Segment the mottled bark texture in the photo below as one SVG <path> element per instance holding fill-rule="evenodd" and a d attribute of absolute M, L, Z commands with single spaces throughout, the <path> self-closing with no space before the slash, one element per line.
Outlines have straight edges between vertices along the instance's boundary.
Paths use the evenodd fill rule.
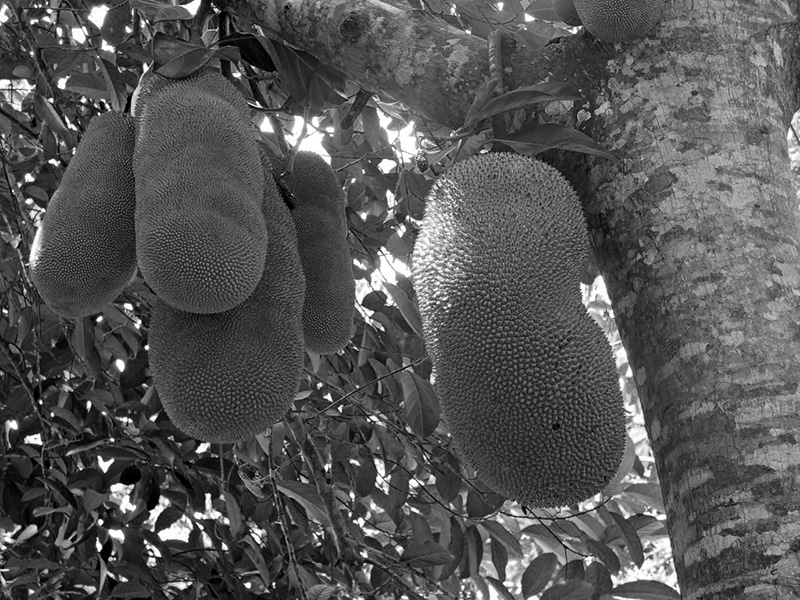
<path fill-rule="evenodd" d="M 784 1 L 674 0 L 667 5 L 662 24 L 644 41 L 616 46 L 599 44 L 583 35 L 557 41 L 538 51 L 505 45 L 509 87 L 546 80 L 575 81 L 585 95 L 585 102 L 549 106 L 539 119 L 574 124 L 613 150 L 621 160 L 620 165 L 570 154 L 547 156 L 569 177 L 583 197 L 599 263 L 613 301 L 616 318 L 634 371 L 661 479 L 679 580 L 685 599 L 800 599 L 800 259 L 798 213 L 788 163 L 785 136 L 790 116 L 798 107 L 796 3 Z M 485 44 L 419 13 L 384 3 L 366 1 L 224 0 L 231 10 L 256 20 L 271 32 L 335 65 L 367 89 L 383 92 L 429 119 L 457 128 L 471 100 L 469 92 L 488 76 Z M 507 120 L 511 130 L 531 116 L 517 113 Z"/>

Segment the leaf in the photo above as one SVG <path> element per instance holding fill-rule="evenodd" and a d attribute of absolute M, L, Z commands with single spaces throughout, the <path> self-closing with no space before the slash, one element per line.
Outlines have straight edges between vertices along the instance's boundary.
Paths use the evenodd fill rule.
<path fill-rule="evenodd" d="M 487 520 L 479 525 L 488 531 L 490 536 L 500 542 L 517 557 L 522 557 L 522 551 L 519 539 L 510 532 L 499 522 Z"/>
<path fill-rule="evenodd" d="M 153 68 L 154 72 L 165 77 L 175 79 L 181 79 L 190 75 L 206 65 L 214 57 L 214 50 L 209 49 L 202 45 L 195 44 L 171 37 L 157 31 L 154 37 L 152 44 L 153 60 Z"/>
<path fill-rule="evenodd" d="M 650 483 L 645 484 L 632 484 L 626 488 L 623 495 L 630 495 L 647 505 L 660 511 L 665 512 L 663 501 L 660 488 L 658 484 Z"/>
<path fill-rule="evenodd" d="M 521 87 L 489 100 L 483 107 L 475 111 L 466 121 L 462 129 L 479 121 L 503 112 L 520 108 L 536 103 L 556 101 L 573 101 L 583 99 L 576 87 L 572 83 L 554 82 L 544 83 Z"/>
<path fill-rule="evenodd" d="M 426 380 L 413 373 L 406 371 L 401 371 L 397 375 L 403 391 L 405 420 L 415 435 L 421 439 L 425 439 L 435 431 L 440 421 L 440 409 L 438 399 L 432 385 Z"/>
<path fill-rule="evenodd" d="M 327 527 L 331 526 L 330 520 L 328 515 L 324 508 L 324 504 L 316 489 L 313 485 L 300 482 L 285 480 L 275 482 L 279 490 L 286 496 L 296 501 L 305 509 L 308 516 Z"/>
<path fill-rule="evenodd" d="M 418 308 L 411 300 L 403 289 L 396 285 L 385 281 L 383 285 L 391 297 L 393 301 L 408 324 L 417 336 L 424 339 L 422 323 Z"/>
<path fill-rule="evenodd" d="M 481 83 L 475 91 L 473 101 L 466 114 L 464 128 L 467 124 L 476 122 L 473 117 L 479 110 L 487 104 L 492 97 L 499 81 L 497 78 L 493 78 Z"/>
<path fill-rule="evenodd" d="M 234 539 L 238 539 L 242 529 L 242 516 L 240 508 L 235 498 L 231 493 L 226 491 L 224 492 L 225 506 L 230 525 L 231 534 Z"/>
<path fill-rule="evenodd" d="M 553 574 L 558 564 L 558 559 L 556 555 L 552 553 L 546 553 L 538 556 L 530 563 L 523 573 L 521 579 L 521 584 L 522 594 L 524 598 L 528 598 L 541 592 L 546 586 Z"/>
<path fill-rule="evenodd" d="M 318 584 L 312 586 L 307 593 L 308 600 L 329 600 L 334 599 L 337 597 L 339 589 L 335 586 L 323 584 Z"/>
<path fill-rule="evenodd" d="M 590 539 L 586 539 L 586 542 L 594 556 L 601 560 L 611 573 L 616 574 L 619 572 L 620 566 L 619 558 L 617 556 L 608 546 L 600 542 Z"/>
<path fill-rule="evenodd" d="M 614 588 L 611 593 L 615 598 L 626 598 L 636 600 L 681 600 L 680 594 L 672 588 L 660 582 L 651 580 L 640 580 L 619 585 Z"/>
<path fill-rule="evenodd" d="M 541 600 L 591 600 L 594 590 L 594 586 L 586 581 L 574 580 L 562 584 L 553 586 L 542 595 Z"/>
<path fill-rule="evenodd" d="M 416 567 L 427 567 L 448 564 L 455 558 L 447 549 L 436 543 L 431 541 L 427 541 L 422 543 L 417 543 L 413 542 L 406 546 L 400 558 L 401 561 Z"/>
<path fill-rule="evenodd" d="M 106 101 L 110 100 L 110 95 L 105 80 L 96 73 L 79 73 L 70 76 L 66 81 L 64 89 L 67 91 L 91 98 Z"/>
<path fill-rule="evenodd" d="M 466 507 L 468 516 L 472 518 L 479 518 L 484 517 L 494 512 L 500 508 L 505 501 L 504 497 L 498 494 L 488 491 L 471 488 L 468 492 Z"/>
<path fill-rule="evenodd" d="M 532 129 L 514 134 L 505 139 L 490 140 L 505 144 L 522 154 L 533 156 L 546 150 L 556 148 L 599 156 L 610 160 L 616 164 L 620 163 L 619 159 L 600 145 L 590 137 L 575 129 L 557 124 L 541 124 Z"/>
<path fill-rule="evenodd" d="M 644 560 L 642 543 L 636 530 L 632 524 L 621 515 L 610 510 L 609 512 L 619 528 L 625 540 L 631 558 L 637 567 L 641 567 Z"/>
<path fill-rule="evenodd" d="M 490 576 L 486 576 L 485 579 L 498 593 L 500 597 L 504 600 L 515 600 L 514 596 L 511 593 L 501 581 L 495 578 Z"/>

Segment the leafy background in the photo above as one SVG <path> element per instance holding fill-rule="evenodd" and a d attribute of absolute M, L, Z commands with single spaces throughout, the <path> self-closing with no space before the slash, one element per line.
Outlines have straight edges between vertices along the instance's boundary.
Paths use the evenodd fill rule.
<path fill-rule="evenodd" d="M 658 482 L 633 383 L 601 280 L 584 286 L 585 301 L 616 349 L 631 441 L 619 476 L 604 498 L 557 510 L 527 510 L 489 491 L 462 460 L 441 422 L 408 266 L 427 191 L 447 160 L 473 152 L 490 139 L 491 89 L 478 99 L 461 138 L 431 123 L 420 129 L 405 107 L 365 93 L 314 58 L 224 17 L 214 16 L 200 32 L 205 45 L 185 34 L 197 6 L 175 6 L 159 0 L 132 0 L 106 5 L 96 0 L 17 0 L 0 8 L 0 138 L 3 161 L 0 182 L 0 419 L 0 598 L 192 598 L 413 599 L 530 598 L 579 600 L 621 598 L 656 600 L 677 598 Z M 89 120 L 101 111 L 127 107 L 146 62 L 175 76 L 218 57 L 233 61 L 232 74 L 253 108 L 253 120 L 274 150 L 292 143 L 327 154 L 344 188 L 357 291 L 354 337 L 340 355 L 307 356 L 303 381 L 291 411 L 269 433 L 232 446 L 200 443 L 177 430 L 166 417 L 148 371 L 147 332 L 153 294 L 138 274 L 119 299 L 94 318 L 61 320 L 40 300 L 25 271 L 33 233 Z M 428 0 L 419 7 L 483 38 L 501 26 L 521 43 L 537 45 L 572 31 L 558 23 L 549 2 L 505 1 L 501 8 L 482 0 Z M 602 155 L 605 151 L 564 131 L 549 131 L 518 140 L 513 148 L 533 155 L 548 147 L 572 147 Z M 534 98 L 542 90 L 500 101 L 500 107 L 560 99 L 552 88 L 550 98 Z"/>

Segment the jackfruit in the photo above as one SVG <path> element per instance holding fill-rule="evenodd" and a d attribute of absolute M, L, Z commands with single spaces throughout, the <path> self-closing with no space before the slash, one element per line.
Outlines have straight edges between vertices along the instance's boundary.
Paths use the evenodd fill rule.
<path fill-rule="evenodd" d="M 579 26 L 583 24 L 574 6 L 573 0 L 554 0 L 554 8 L 556 13 L 563 23 L 570 26 Z"/>
<path fill-rule="evenodd" d="M 273 174 L 292 195 L 295 208 L 291 212 L 296 228 L 300 256 L 306 280 L 306 291 L 303 314 L 303 320 L 306 349 L 319 354 L 335 353 L 343 349 L 352 336 L 355 289 L 352 262 L 347 241 L 347 228 L 342 191 L 334 172 L 323 158 L 311 152 L 300 152 L 296 155 L 292 173 L 280 178 L 285 169 L 285 159 L 273 158 Z"/>
<path fill-rule="evenodd" d="M 31 279 L 45 302 L 57 313 L 65 317 L 79 318 L 96 313 L 118 296 L 135 273 L 136 265 L 134 222 L 135 190 L 132 163 L 135 135 L 134 122 L 130 115 L 110 111 L 94 118 L 84 134 L 57 189 L 51 198 L 42 221 L 35 235 L 29 258 Z"/>
<path fill-rule="evenodd" d="M 165 410 L 175 425 L 189 435 L 208 442 L 230 443 L 264 431 L 281 418 L 293 400 L 299 385 L 303 363 L 302 305 L 305 289 L 292 219 L 271 177 L 267 177 L 263 203 L 263 212 L 268 230 L 267 260 L 261 280 L 252 295 L 234 309 L 214 314 L 198 314 L 181 311 L 160 300 L 153 306 L 149 334 L 149 358 L 154 381 Z M 270 174 L 269 160 L 264 157 L 263 172 Z"/>
<path fill-rule="evenodd" d="M 587 313 L 581 301 L 579 276 L 590 251 L 587 232 L 578 196 L 557 170 L 537 160 L 504 152 L 477 155 L 454 165 L 431 189 L 411 264 L 427 346 L 444 415 L 454 440 L 479 477 L 499 493 L 533 507 L 553 507 L 583 501 L 604 488 L 618 470 L 625 444 L 625 414 L 613 355 L 604 333 Z"/>
<path fill-rule="evenodd" d="M 665 0 L 573 0 L 575 8 L 585 28 L 597 38 L 606 42 L 628 42 L 644 37 L 659 21 L 665 5 Z"/>
<path fill-rule="evenodd" d="M 153 74 L 139 91 L 136 108 L 137 134 L 134 158 L 134 171 L 136 178 L 136 250 L 140 268 L 148 283 L 162 300 L 180 310 L 206 314 L 229 310 L 249 297 L 261 279 L 266 258 L 267 228 L 260 208 L 265 179 L 256 142 L 251 134 L 247 106 L 232 84 L 216 71 L 204 70 L 182 80 L 168 80 Z"/>

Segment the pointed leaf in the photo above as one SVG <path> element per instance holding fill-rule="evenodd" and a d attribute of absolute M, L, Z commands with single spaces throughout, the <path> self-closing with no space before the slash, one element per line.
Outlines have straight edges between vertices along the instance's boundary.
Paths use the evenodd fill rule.
<path fill-rule="evenodd" d="M 680 594 L 672 588 L 660 582 L 651 580 L 641 580 L 622 584 L 614 588 L 611 593 L 615 598 L 619 598 L 637 600 L 681 600 Z"/>
<path fill-rule="evenodd" d="M 330 520 L 326 511 L 325 512 L 324 504 L 314 485 L 293 481 L 284 480 L 277 482 L 278 489 L 286 496 L 298 502 L 306 511 L 308 516 L 325 526 L 331 527 Z"/>
<path fill-rule="evenodd" d="M 630 522 L 621 515 L 613 511 L 609 511 L 612 517 L 621 531 L 630 555 L 637 567 L 641 567 L 644 559 L 642 543 L 636 530 Z"/>
<path fill-rule="evenodd" d="M 402 371 L 397 376 L 401 384 L 403 392 L 405 419 L 411 429 L 420 439 L 424 439 L 434 432 L 440 421 L 440 409 L 438 399 L 432 385 L 426 380 L 413 373 Z"/>
<path fill-rule="evenodd" d="M 520 87 L 490 100 L 481 108 L 475 111 L 466 121 L 465 126 L 470 125 L 484 119 L 500 113 L 528 106 L 535 103 L 557 101 L 574 101 L 582 98 L 574 84 L 557 82 L 546 83 Z"/>
<path fill-rule="evenodd" d="M 178 79 L 185 78 L 206 65 L 214 57 L 214 50 L 195 44 L 171 37 L 157 31 L 153 39 L 152 48 L 154 60 L 153 65 L 154 72 L 168 78 Z"/>
<path fill-rule="evenodd" d="M 611 573 L 616 574 L 619 572 L 620 566 L 619 558 L 617 556 L 608 546 L 600 542 L 590 539 L 586 539 L 586 542 L 594 556 L 601 560 Z"/>
<path fill-rule="evenodd" d="M 511 593 L 501 581 L 493 577 L 487 576 L 485 578 L 488 583 L 497 591 L 500 597 L 504 600 L 515 600 L 514 596 Z"/>
<path fill-rule="evenodd" d="M 557 124 L 542 124 L 530 130 L 515 134 L 506 139 L 493 140 L 507 145 L 522 154 L 533 156 L 549 149 L 555 148 L 599 156 L 610 160 L 619 165 L 619 159 L 587 135 L 572 128 Z"/>
<path fill-rule="evenodd" d="M 518 537 L 509 532 L 502 524 L 496 521 L 485 521 L 480 525 L 487 530 L 490 536 L 500 542 L 517 557 L 522 557 L 522 549 Z"/>
<path fill-rule="evenodd" d="M 577 580 L 573 580 L 562 584 L 553 586 L 542 595 L 541 600 L 591 600 L 594 590 L 594 586 L 586 581 Z"/>
<path fill-rule="evenodd" d="M 558 559 L 556 555 L 552 553 L 547 553 L 538 556 L 530 563 L 523 573 L 521 580 L 522 595 L 526 599 L 541 592 L 546 586 L 553 574 L 558 564 Z"/>
<path fill-rule="evenodd" d="M 472 117 L 487 104 L 491 98 L 499 81 L 497 78 L 493 78 L 481 83 L 475 91 L 473 102 L 467 112 L 465 119 L 465 126 L 467 124 L 476 122 L 476 120 Z"/>
<path fill-rule="evenodd" d="M 387 291 L 400 312 L 410 327 L 419 337 L 424 339 L 422 323 L 418 308 L 415 303 L 411 300 L 403 289 L 398 286 L 384 281 L 384 286 Z"/>
<path fill-rule="evenodd" d="M 436 543 L 431 541 L 427 541 L 422 543 L 410 543 L 404 550 L 400 559 L 401 561 L 416 567 L 427 567 L 448 564 L 455 558 L 447 549 Z"/>

